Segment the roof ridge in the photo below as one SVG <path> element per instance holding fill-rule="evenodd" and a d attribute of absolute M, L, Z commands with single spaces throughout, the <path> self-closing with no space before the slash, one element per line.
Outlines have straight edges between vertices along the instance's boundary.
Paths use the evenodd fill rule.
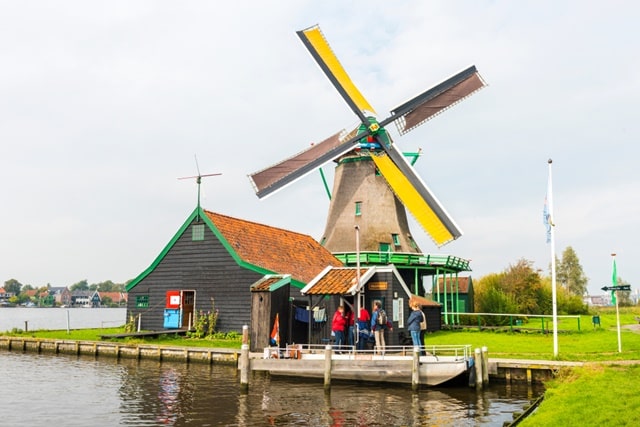
<path fill-rule="evenodd" d="M 203 208 L 203 210 L 208 216 L 211 215 L 222 217 L 231 220 L 239 222 L 246 223 L 262 227 L 266 227 L 271 229 L 276 230 L 282 231 L 290 234 L 294 234 L 311 238 L 315 240 L 313 237 L 308 234 L 298 232 L 287 229 L 266 224 L 254 221 L 239 218 L 211 211 Z"/>

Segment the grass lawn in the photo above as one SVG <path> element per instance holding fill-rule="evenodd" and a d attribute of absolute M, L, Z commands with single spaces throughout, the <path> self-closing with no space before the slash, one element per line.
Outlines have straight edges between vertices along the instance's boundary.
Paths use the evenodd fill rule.
<path fill-rule="evenodd" d="M 612 365 L 590 364 L 583 367 L 560 371 L 560 375 L 553 380 L 545 384 L 546 388 L 544 400 L 534 413 L 529 416 L 519 425 L 523 427 L 552 427 L 561 426 L 565 427 L 602 426 L 637 426 L 640 412 L 640 388 L 636 382 L 640 375 L 640 364 L 628 365 Z"/>
<path fill-rule="evenodd" d="M 241 345 L 241 337 L 230 339 L 217 339 L 213 338 L 209 339 L 197 339 L 170 334 L 157 337 L 138 338 L 134 337 L 118 339 L 113 339 L 110 341 L 132 344 L 146 344 L 155 345 L 178 346 L 220 348 L 235 348 L 240 349 Z M 20 336 L 36 338 L 64 340 L 93 341 L 101 341 L 101 335 L 124 333 L 124 327 L 117 328 L 108 328 L 88 329 L 70 330 L 68 334 L 66 330 L 43 330 L 13 333 L 6 333 L 3 335 L 14 336 Z"/>
<path fill-rule="evenodd" d="M 599 312 L 600 327 L 593 327 L 591 315 L 580 316 L 580 322 L 576 319 L 560 319 L 558 323 L 558 337 L 558 360 L 579 361 L 640 360 L 640 326 L 635 318 L 640 315 L 640 308 L 627 308 L 620 311 L 622 353 L 618 352 L 617 322 L 615 310 L 607 309 Z M 524 324 L 519 333 L 517 326 L 512 333 L 509 327 L 498 330 L 480 330 L 476 328 L 444 330 L 429 334 L 425 338 L 426 345 L 441 345 L 471 344 L 473 348 L 486 346 L 491 357 L 554 360 L 553 332 L 542 333 L 541 319 L 532 319 Z"/>

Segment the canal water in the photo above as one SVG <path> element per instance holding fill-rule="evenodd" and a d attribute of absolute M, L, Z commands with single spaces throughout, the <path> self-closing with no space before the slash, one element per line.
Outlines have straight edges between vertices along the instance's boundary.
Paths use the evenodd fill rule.
<path fill-rule="evenodd" d="M 37 330 L 41 329 L 54 330 L 76 329 L 99 328 L 108 328 L 121 326 L 126 323 L 126 308 L 37 308 L 15 307 L 2 307 L 0 311 L 0 332 L 9 331 L 14 329 L 27 330 Z"/>
<path fill-rule="evenodd" d="M 232 366 L 113 358 L 0 350 L 0 389 L 3 395 L 0 410 L 0 425 L 5 426 L 162 426 L 237 426 L 241 427 L 280 426 L 501 426 L 531 401 L 542 393 L 544 389 L 521 386 L 492 385 L 481 393 L 467 387 L 447 388 L 424 388 L 415 393 L 406 385 L 395 386 L 333 382 L 330 393 L 324 393 L 322 380 L 299 380 L 270 377 L 261 373 L 252 373 L 248 392 L 242 393 L 237 370 Z M 4 315 L 14 310 L 18 321 L 24 321 L 29 314 L 30 329 L 66 329 L 66 309 L 4 308 L 0 310 L 0 331 L 24 328 L 8 322 Z M 104 323 L 121 321 L 102 311 L 123 309 L 68 309 L 73 328 L 108 326 Z M 29 313 L 57 309 L 49 313 L 57 319 L 44 326 L 34 327 L 44 313 Z M 74 310 L 90 318 L 83 326 Z"/>
<path fill-rule="evenodd" d="M 259 373 L 252 374 L 248 393 L 242 393 L 237 372 L 234 366 L 124 359 L 0 350 L 2 404 L 0 408 L 0 425 L 13 426 L 161 426 L 431 426 L 501 426 L 543 391 L 539 389 L 493 385 L 482 393 L 466 387 L 452 388 L 425 388 L 414 394 L 408 386 L 363 385 L 351 383 L 333 383 L 329 393 L 325 393 L 321 380 L 302 381 L 272 377 Z"/>

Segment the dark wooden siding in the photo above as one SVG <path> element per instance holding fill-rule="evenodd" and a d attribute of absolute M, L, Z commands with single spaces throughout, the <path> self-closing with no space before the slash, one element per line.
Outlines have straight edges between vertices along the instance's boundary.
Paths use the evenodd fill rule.
<path fill-rule="evenodd" d="M 195 312 L 212 311 L 212 303 L 219 312 L 217 330 L 224 332 L 234 331 L 241 332 L 243 325 L 249 325 L 251 314 L 251 297 L 250 286 L 263 275 L 239 266 L 207 226 L 203 241 L 192 241 L 192 225 L 187 228 L 152 272 L 129 291 L 128 316 L 142 314 L 141 328 L 147 330 L 163 330 L 166 293 L 169 290 L 195 290 Z M 140 295 L 149 295 L 149 308 L 136 309 L 136 298 Z"/>
<path fill-rule="evenodd" d="M 285 285 L 271 292 L 267 291 L 259 291 L 251 292 L 252 306 L 252 312 L 250 328 L 250 350 L 260 352 L 266 347 L 270 346 L 270 341 L 272 329 L 275 322 L 275 317 L 277 312 L 279 318 L 280 334 L 280 348 L 291 342 L 289 338 L 290 316 L 289 291 L 290 285 Z"/>

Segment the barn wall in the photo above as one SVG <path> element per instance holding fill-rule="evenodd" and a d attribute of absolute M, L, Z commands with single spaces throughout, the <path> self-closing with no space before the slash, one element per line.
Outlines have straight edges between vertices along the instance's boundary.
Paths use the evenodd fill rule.
<path fill-rule="evenodd" d="M 205 226 L 204 240 L 192 241 L 192 228 L 194 221 L 177 240 L 154 270 L 129 291 L 128 316 L 142 314 L 142 330 L 163 330 L 166 290 L 196 290 L 195 310 L 206 312 L 212 310 L 212 302 L 219 313 L 217 330 L 224 332 L 234 331 L 241 332 L 243 324 L 249 325 L 251 314 L 251 297 L 250 286 L 263 276 L 239 266 L 209 228 Z M 136 297 L 140 295 L 149 295 L 149 308 L 136 308 Z"/>

